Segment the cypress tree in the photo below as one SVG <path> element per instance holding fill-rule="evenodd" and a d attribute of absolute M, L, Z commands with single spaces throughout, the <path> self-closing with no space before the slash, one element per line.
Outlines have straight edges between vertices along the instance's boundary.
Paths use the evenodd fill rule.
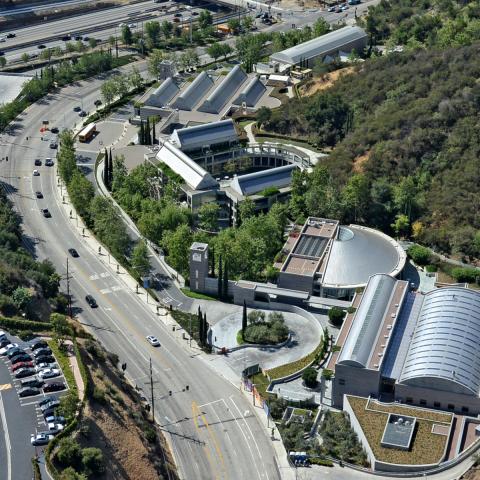
<path fill-rule="evenodd" d="M 223 287 L 222 278 L 222 258 L 221 254 L 219 258 L 218 275 L 218 296 L 221 300 L 223 298 L 222 285 Z"/>
<path fill-rule="evenodd" d="M 222 292 L 224 296 L 225 299 L 228 299 L 229 296 L 228 291 L 228 264 L 225 260 L 224 266 L 223 277 L 223 287 Z"/>
<path fill-rule="evenodd" d="M 141 120 L 139 136 L 139 144 L 144 146 L 145 142 L 144 127 L 143 120 Z"/>
<path fill-rule="evenodd" d="M 153 117 L 152 120 L 152 145 L 155 145 L 156 141 L 155 130 L 155 125 L 156 125 L 155 121 L 155 117 Z"/>
<path fill-rule="evenodd" d="M 205 311 L 203 318 L 203 329 L 204 339 L 203 344 L 206 345 L 208 344 L 208 333 L 209 325 L 207 321 L 206 313 Z"/>
<path fill-rule="evenodd" d="M 109 189 L 110 191 L 112 187 L 113 177 L 113 161 L 111 148 L 110 147 L 109 165 Z"/>
<path fill-rule="evenodd" d="M 213 277 L 215 276 L 215 255 L 213 246 L 211 250 L 210 261 L 210 267 L 211 269 L 210 276 Z"/>
<path fill-rule="evenodd" d="M 244 334 L 247 327 L 247 310 L 246 301 L 244 300 L 243 306 L 242 325 L 242 336 L 244 339 Z"/>
<path fill-rule="evenodd" d="M 148 116 L 146 120 L 145 137 L 145 144 L 147 145 L 151 145 L 150 126 L 149 118 Z"/>
<path fill-rule="evenodd" d="M 106 152 L 105 157 L 104 167 L 103 172 L 103 179 L 105 186 L 107 189 L 108 191 L 108 181 L 109 163 L 109 159 L 108 152 Z"/>

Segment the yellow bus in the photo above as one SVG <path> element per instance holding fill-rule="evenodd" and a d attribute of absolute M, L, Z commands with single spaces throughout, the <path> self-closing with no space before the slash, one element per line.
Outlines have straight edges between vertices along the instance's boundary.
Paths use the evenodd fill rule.
<path fill-rule="evenodd" d="M 89 142 L 96 132 L 96 123 L 92 123 L 88 125 L 79 133 L 78 138 L 81 143 Z"/>

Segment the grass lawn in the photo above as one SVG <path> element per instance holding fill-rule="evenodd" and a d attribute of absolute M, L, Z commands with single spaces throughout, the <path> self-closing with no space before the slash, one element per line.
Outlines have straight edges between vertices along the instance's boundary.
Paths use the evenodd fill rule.
<path fill-rule="evenodd" d="M 252 123 L 255 123 L 255 121 L 251 119 L 247 120 L 245 120 L 238 122 L 238 125 L 243 128 L 248 125 Z"/>
<path fill-rule="evenodd" d="M 196 292 L 192 292 L 189 288 L 181 288 L 182 293 L 188 297 L 196 299 L 209 300 L 219 300 L 216 297 Z"/>
<path fill-rule="evenodd" d="M 270 396 L 266 391 L 270 383 L 266 377 L 260 372 L 260 373 L 254 375 L 250 377 L 250 379 L 255 386 L 260 395 L 265 399 L 268 400 Z"/>
<path fill-rule="evenodd" d="M 408 464 L 421 465 L 436 464 L 442 460 L 448 436 L 432 433 L 432 426 L 440 421 L 429 420 L 422 418 L 430 416 L 430 412 L 396 405 L 390 408 L 371 402 L 368 407 L 377 409 L 388 410 L 400 414 L 417 416 L 417 427 L 413 437 L 410 451 L 404 451 L 382 447 L 381 440 L 388 417 L 388 413 L 381 411 L 366 410 L 368 400 L 364 398 L 354 397 L 347 398 L 357 419 L 376 458 L 380 461 L 397 464 Z M 433 418 L 442 419 L 451 418 L 451 415 L 432 412 Z"/>

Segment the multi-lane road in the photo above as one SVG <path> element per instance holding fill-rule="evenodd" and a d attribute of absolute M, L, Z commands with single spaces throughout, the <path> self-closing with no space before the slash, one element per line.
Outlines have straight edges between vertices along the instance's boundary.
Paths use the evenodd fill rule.
<path fill-rule="evenodd" d="M 155 384 L 156 416 L 170 443 L 181 477 L 185 479 L 278 479 L 271 439 L 253 412 L 252 406 L 238 389 L 211 369 L 208 358 L 180 343 L 174 337 L 170 327 L 166 327 L 161 318 L 154 315 L 107 262 L 105 257 L 101 257 L 80 234 L 61 203 L 54 169 L 42 166 L 39 177 L 32 177 L 34 159 L 52 156 L 48 143 L 41 140 L 39 129 L 43 119 L 49 119 L 52 126 L 72 126 L 79 119 L 72 109 L 82 99 L 86 109 L 93 109 L 93 102 L 97 98 L 101 80 L 93 80 L 65 88 L 29 108 L 20 116 L 12 133 L 0 135 L 0 158 L 8 155 L 9 161 L 0 162 L 0 181 L 22 217 L 27 245 L 39 259 L 49 258 L 61 274 L 66 272 L 67 249 L 74 247 L 81 256 L 70 261 L 71 287 L 78 319 L 100 339 L 107 349 L 118 354 L 121 361 L 127 363 L 127 374 L 138 386 L 144 386 L 148 379 L 148 362 L 152 357 Z M 156 349 L 150 346 L 144 338 L 149 334 L 154 334 L 160 339 L 162 346 Z M 91 309 L 84 299 L 88 293 L 98 300 L 99 308 Z M 53 218 L 47 219 L 40 214 L 40 207 L 50 209 Z M 37 190 L 43 191 L 44 199 L 38 200 L 33 193 Z"/>

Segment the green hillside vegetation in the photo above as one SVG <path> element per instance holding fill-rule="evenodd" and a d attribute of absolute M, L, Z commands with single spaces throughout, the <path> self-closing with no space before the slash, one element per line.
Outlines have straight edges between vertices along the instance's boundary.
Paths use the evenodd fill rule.
<path fill-rule="evenodd" d="M 480 257 L 480 200 L 479 189 L 480 125 L 478 121 L 480 106 L 480 44 L 444 50 L 418 50 L 372 59 L 357 67 L 356 74 L 343 77 L 328 90 L 309 97 L 293 100 L 273 112 L 264 129 L 315 140 L 319 145 L 335 147 L 329 158 L 316 167 L 312 175 L 299 174 L 294 178 L 291 211 L 295 216 L 320 215 L 366 224 L 403 236 L 409 236 L 445 251 Z"/>

